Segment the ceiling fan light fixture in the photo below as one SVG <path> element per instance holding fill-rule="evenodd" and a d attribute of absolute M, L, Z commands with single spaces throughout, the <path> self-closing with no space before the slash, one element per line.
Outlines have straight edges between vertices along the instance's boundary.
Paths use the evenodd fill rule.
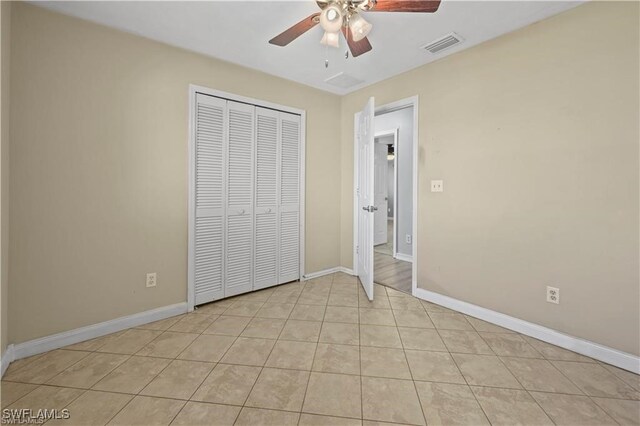
<path fill-rule="evenodd" d="M 341 28 L 343 24 L 343 18 L 341 9 L 336 4 L 332 4 L 324 8 L 320 16 L 320 24 L 323 29 L 327 32 L 332 33 L 337 33 Z"/>
<path fill-rule="evenodd" d="M 337 32 L 331 32 L 325 31 L 325 32 L 321 40 L 321 44 L 337 48 L 339 48 L 339 33 Z"/>
<path fill-rule="evenodd" d="M 351 17 L 349 21 L 349 25 L 352 33 L 353 40 L 357 42 L 361 40 L 366 37 L 370 32 L 372 28 L 372 24 L 371 24 L 358 14 L 354 13 Z"/>

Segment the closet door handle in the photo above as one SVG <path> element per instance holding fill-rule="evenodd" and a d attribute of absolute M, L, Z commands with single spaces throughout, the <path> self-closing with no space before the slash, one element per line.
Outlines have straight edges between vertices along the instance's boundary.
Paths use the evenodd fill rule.
<path fill-rule="evenodd" d="M 270 209 L 269 207 L 266 211 L 266 213 L 271 213 L 272 211 L 271 207 Z"/>
<path fill-rule="evenodd" d="M 239 215 L 244 215 L 245 211 L 246 210 L 242 209 L 238 211 Z"/>

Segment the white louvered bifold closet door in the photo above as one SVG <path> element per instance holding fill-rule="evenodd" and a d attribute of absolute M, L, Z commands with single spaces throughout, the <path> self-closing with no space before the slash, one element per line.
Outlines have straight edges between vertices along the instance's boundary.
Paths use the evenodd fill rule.
<path fill-rule="evenodd" d="M 283 283 L 299 279 L 300 251 L 300 220 L 299 216 L 300 190 L 300 116 L 286 113 L 280 113 L 280 129 L 281 137 L 279 165 L 279 206 L 278 217 L 279 233 L 278 256 L 279 260 L 278 283 Z"/>
<path fill-rule="evenodd" d="M 196 98 L 195 115 L 195 219 L 193 259 L 192 260 L 195 301 L 196 305 L 224 297 L 224 216 L 225 196 L 224 192 L 226 171 L 225 161 L 226 141 L 225 129 L 226 113 L 226 101 L 205 95 L 198 94 Z"/>
<path fill-rule="evenodd" d="M 227 164 L 227 208 L 225 274 L 225 297 L 251 291 L 253 287 L 253 254 L 254 238 L 253 221 L 254 155 L 255 127 L 255 106 L 227 101 L 228 137 Z"/>
<path fill-rule="evenodd" d="M 279 145 L 279 121 L 280 113 L 273 110 L 256 107 L 256 162 L 255 211 L 254 283 L 254 290 L 260 289 L 278 284 L 278 205 L 278 188 L 279 176 L 278 171 Z"/>

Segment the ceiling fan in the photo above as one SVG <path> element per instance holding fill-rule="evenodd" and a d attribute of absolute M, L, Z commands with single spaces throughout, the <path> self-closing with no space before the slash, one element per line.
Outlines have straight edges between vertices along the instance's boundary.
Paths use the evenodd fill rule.
<path fill-rule="evenodd" d="M 320 43 L 334 47 L 339 47 L 339 33 L 342 32 L 353 56 L 357 57 L 373 49 L 367 37 L 373 26 L 361 16 L 359 12 L 406 12 L 433 13 L 437 11 L 441 0 L 316 0 L 317 4 L 322 11 L 313 14 L 294 25 L 269 41 L 269 43 L 284 47 L 319 23 L 325 32 Z"/>

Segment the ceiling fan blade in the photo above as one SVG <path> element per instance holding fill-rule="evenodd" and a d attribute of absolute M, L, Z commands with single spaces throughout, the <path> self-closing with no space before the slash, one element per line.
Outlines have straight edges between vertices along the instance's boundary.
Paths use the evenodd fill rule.
<path fill-rule="evenodd" d="M 286 30 L 269 41 L 270 44 L 281 46 L 285 46 L 318 24 L 319 20 L 318 18 L 321 13 L 314 13 Z"/>
<path fill-rule="evenodd" d="M 377 0 L 370 9 L 366 10 L 370 12 L 411 12 L 432 13 L 437 11 L 440 4 L 440 0 Z"/>
<path fill-rule="evenodd" d="M 342 31 L 353 57 L 357 57 L 373 49 L 369 41 L 366 37 L 359 41 L 354 41 L 352 36 L 351 29 L 347 27 L 343 27 Z"/>

